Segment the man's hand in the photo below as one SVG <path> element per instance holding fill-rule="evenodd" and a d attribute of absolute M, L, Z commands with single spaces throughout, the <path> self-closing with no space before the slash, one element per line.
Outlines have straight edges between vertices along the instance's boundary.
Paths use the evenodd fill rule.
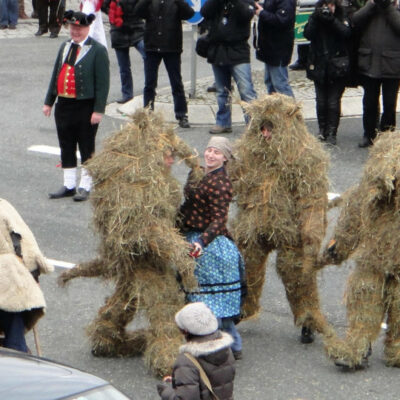
<path fill-rule="evenodd" d="M 258 17 L 260 13 L 260 12 L 264 10 L 262 6 L 256 1 L 255 4 L 255 13 Z"/>
<path fill-rule="evenodd" d="M 91 117 L 91 121 L 90 121 L 92 125 L 95 125 L 100 123 L 102 118 L 103 114 L 95 112 L 93 112 Z"/>
<path fill-rule="evenodd" d="M 52 107 L 48 105 L 44 105 L 42 109 L 43 114 L 47 117 L 50 117 L 51 113 Z"/>

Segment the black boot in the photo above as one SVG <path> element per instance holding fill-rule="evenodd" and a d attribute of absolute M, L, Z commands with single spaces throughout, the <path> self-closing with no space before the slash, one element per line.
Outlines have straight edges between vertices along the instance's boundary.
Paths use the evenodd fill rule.
<path fill-rule="evenodd" d="M 305 344 L 309 344 L 314 342 L 315 337 L 314 334 L 310 328 L 303 326 L 301 331 L 301 335 L 300 339 L 301 343 Z"/>
<path fill-rule="evenodd" d="M 326 131 L 327 135 L 326 142 L 331 145 L 335 145 L 337 144 L 336 137 L 337 129 L 333 127 L 328 127 Z"/>

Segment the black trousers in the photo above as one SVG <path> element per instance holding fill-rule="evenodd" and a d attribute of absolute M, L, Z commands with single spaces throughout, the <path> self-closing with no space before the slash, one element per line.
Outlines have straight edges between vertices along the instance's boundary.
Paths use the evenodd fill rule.
<path fill-rule="evenodd" d="M 394 128 L 396 125 L 396 112 L 397 98 L 400 80 L 398 79 L 378 79 L 364 76 L 360 79 L 364 90 L 363 101 L 363 118 L 364 136 L 370 140 L 373 140 L 376 136 L 376 132 L 379 124 L 379 129 L 383 131 Z M 379 122 L 379 111 L 380 113 L 379 97 L 382 89 L 383 107 L 383 112 Z"/>
<path fill-rule="evenodd" d="M 36 10 L 38 14 L 39 22 L 39 30 L 46 31 L 50 30 L 50 32 L 58 34 L 61 28 L 63 15 L 65 10 L 65 0 L 36 0 Z"/>
<path fill-rule="evenodd" d="M 27 345 L 25 339 L 25 329 L 23 316 L 23 312 L 7 312 L 0 309 L 0 326 L 3 331 L 5 336 L 3 344 L 4 347 L 24 352 L 28 352 Z"/>
<path fill-rule="evenodd" d="M 98 124 L 94 125 L 90 123 L 91 116 L 93 112 L 94 99 L 80 100 L 59 97 L 55 107 L 55 118 L 59 143 L 61 151 L 61 158 L 62 168 L 73 168 L 77 166 L 77 161 L 76 152 L 78 146 L 81 156 L 81 162 L 82 164 L 91 157 L 95 150 L 95 139 L 98 127 Z"/>
<path fill-rule="evenodd" d="M 314 82 L 316 97 L 316 107 L 318 122 L 320 133 L 325 136 L 332 135 L 336 135 L 337 129 L 339 125 L 341 110 L 341 100 L 345 87 L 345 81 L 338 79 L 332 82 L 325 81 L 324 83 L 320 83 Z"/>
<path fill-rule="evenodd" d="M 158 77 L 158 71 L 160 63 L 163 59 L 169 78 L 173 96 L 175 116 L 178 119 L 187 115 L 187 104 L 185 96 L 181 73 L 181 57 L 180 53 L 174 52 L 167 52 L 163 53 L 155 52 L 146 52 L 146 56 L 144 61 L 145 85 L 143 94 L 144 98 L 144 107 L 149 105 L 153 109 Z"/>

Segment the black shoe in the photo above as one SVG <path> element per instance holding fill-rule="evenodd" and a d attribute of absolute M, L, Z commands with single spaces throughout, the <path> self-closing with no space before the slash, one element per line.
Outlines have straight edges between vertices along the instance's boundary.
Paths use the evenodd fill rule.
<path fill-rule="evenodd" d="M 78 188 L 76 193 L 73 198 L 74 201 L 85 201 L 88 199 L 90 192 L 82 188 Z"/>
<path fill-rule="evenodd" d="M 184 117 L 182 117 L 178 119 L 179 121 L 178 123 L 181 128 L 189 128 L 191 127 L 188 121 L 188 119 L 185 115 Z"/>
<path fill-rule="evenodd" d="M 311 330 L 311 329 L 306 327 L 302 327 L 301 335 L 300 339 L 301 343 L 305 344 L 309 344 L 314 342 L 314 338 L 315 338 L 314 334 Z"/>
<path fill-rule="evenodd" d="M 330 135 L 326 140 L 327 143 L 331 145 L 336 145 L 337 143 L 336 136 L 332 135 Z"/>
<path fill-rule="evenodd" d="M 367 357 L 363 357 L 363 358 L 360 364 L 355 364 L 353 365 L 349 360 L 345 359 L 338 359 L 334 360 L 334 364 L 345 372 L 357 370 L 363 370 L 367 368 L 369 366 Z"/>
<path fill-rule="evenodd" d="M 49 37 L 52 38 L 57 38 L 58 37 L 58 33 L 52 32 L 51 32 Z"/>
<path fill-rule="evenodd" d="M 76 192 L 76 190 L 75 188 L 71 189 L 66 188 L 68 187 L 62 186 L 58 191 L 53 193 L 49 193 L 49 198 L 52 199 L 57 199 L 61 198 L 74 196 Z"/>
<path fill-rule="evenodd" d="M 41 36 L 49 31 L 46 30 L 43 30 L 39 29 L 35 34 L 35 36 Z"/>
<path fill-rule="evenodd" d="M 363 148 L 369 147 L 373 145 L 373 144 L 372 140 L 366 137 L 363 137 L 362 141 L 358 144 L 358 147 Z"/>
<path fill-rule="evenodd" d="M 9 25 L 8 28 L 12 30 L 15 30 L 16 29 L 16 25 Z"/>
<path fill-rule="evenodd" d="M 306 65 L 302 63 L 297 60 L 296 62 L 290 65 L 289 64 L 289 69 L 290 69 L 294 71 L 300 70 L 304 70 L 306 69 Z"/>
<path fill-rule="evenodd" d="M 131 100 L 132 100 L 133 97 L 129 98 L 121 98 L 116 100 L 117 103 L 120 104 L 124 104 Z"/>
<path fill-rule="evenodd" d="M 216 92 L 216 87 L 215 82 L 214 84 L 208 87 L 207 86 L 207 91 L 208 93 L 212 93 Z"/>
<path fill-rule="evenodd" d="M 8 26 L 6 25 L 0 25 L 0 30 L 4 30 L 8 28 Z"/>
<path fill-rule="evenodd" d="M 233 351 L 233 355 L 236 361 L 237 360 L 241 360 L 243 358 L 242 351 L 240 350 L 238 351 Z"/>

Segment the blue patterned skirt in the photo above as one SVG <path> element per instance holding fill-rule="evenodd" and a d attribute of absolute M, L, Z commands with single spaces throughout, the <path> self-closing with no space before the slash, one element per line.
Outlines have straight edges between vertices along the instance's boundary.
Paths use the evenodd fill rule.
<path fill-rule="evenodd" d="M 217 318 L 224 318 L 236 316 L 240 314 L 241 299 L 241 283 L 244 277 L 244 264 L 243 259 L 238 249 L 233 241 L 224 236 L 217 236 L 210 244 L 203 249 L 203 253 L 196 261 L 195 274 L 197 278 L 199 286 L 196 292 L 187 292 L 187 302 L 204 302 L 213 312 Z M 198 241 L 201 234 L 200 232 L 192 231 L 185 234 L 187 240 L 191 243 Z"/>

